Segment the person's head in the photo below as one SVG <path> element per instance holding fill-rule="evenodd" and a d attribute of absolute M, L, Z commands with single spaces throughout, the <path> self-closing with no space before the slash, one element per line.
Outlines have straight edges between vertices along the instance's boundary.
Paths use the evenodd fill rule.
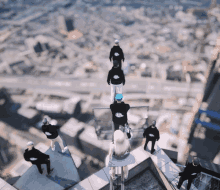
<path fill-rule="evenodd" d="M 34 147 L 34 143 L 31 141 L 30 140 L 27 144 L 28 151 L 29 150 L 30 150 Z"/>
<path fill-rule="evenodd" d="M 115 97 L 115 98 L 117 102 L 117 103 L 121 103 L 123 98 L 123 95 L 121 94 L 117 94 Z"/>
<path fill-rule="evenodd" d="M 42 121 L 43 125 L 48 125 L 50 120 L 49 116 L 46 115 L 44 116 Z"/>
<path fill-rule="evenodd" d="M 198 157 L 194 157 L 192 163 L 194 166 L 198 166 L 200 164 L 199 161 Z"/>
<path fill-rule="evenodd" d="M 116 130 L 114 133 L 114 139 L 115 151 L 116 155 L 120 156 L 122 155 L 129 149 L 130 145 L 129 141 L 130 140 L 126 139 L 126 135 L 120 130 Z"/>
<path fill-rule="evenodd" d="M 114 60 L 113 63 L 113 67 L 118 68 L 119 66 L 119 62 L 116 60 Z"/>
<path fill-rule="evenodd" d="M 153 120 L 152 124 L 155 128 L 156 126 L 156 122 L 157 121 Z"/>
<path fill-rule="evenodd" d="M 119 40 L 117 38 L 115 41 L 115 45 L 118 46 L 119 44 Z"/>
<path fill-rule="evenodd" d="M 57 121 L 54 119 L 53 118 L 50 122 L 51 125 L 57 125 Z"/>

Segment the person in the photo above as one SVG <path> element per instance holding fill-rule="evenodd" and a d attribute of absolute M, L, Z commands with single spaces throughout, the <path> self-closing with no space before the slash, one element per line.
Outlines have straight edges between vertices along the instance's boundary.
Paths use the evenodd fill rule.
<path fill-rule="evenodd" d="M 114 65 L 110 71 L 109 71 L 107 79 L 107 83 L 110 85 L 111 83 L 111 97 L 112 103 L 114 102 L 114 98 L 116 93 L 116 88 L 118 92 L 118 93 L 122 94 L 123 85 L 125 85 L 125 77 L 123 72 L 124 71 L 119 68 L 119 64 L 117 60 L 114 60 L 113 63 Z"/>
<path fill-rule="evenodd" d="M 121 60 L 122 62 L 122 59 L 124 63 L 124 54 L 122 49 L 120 48 L 119 44 L 119 40 L 115 40 L 115 44 L 114 45 L 111 49 L 109 58 L 111 63 L 112 58 L 114 62 L 114 60 L 118 60 L 119 64 L 119 68 L 122 68 Z"/>
<path fill-rule="evenodd" d="M 128 162 L 129 164 L 127 157 L 128 159 L 130 147 L 130 144 L 128 138 L 127 140 L 124 133 L 120 130 L 116 130 L 114 133 L 114 142 L 111 142 L 110 145 L 109 153 L 107 157 L 106 158 L 106 165 L 107 167 L 110 159 L 111 161 L 113 157 L 121 162 L 122 159 L 124 163 Z M 110 167 L 110 169 L 109 173 L 113 180 L 115 180 L 116 179 L 115 174 L 120 174 L 121 172 L 121 168 L 119 167 Z M 128 165 L 124 166 L 123 165 L 124 178 L 127 179 L 128 177 Z"/>
<path fill-rule="evenodd" d="M 199 162 L 199 159 L 196 157 L 195 156 L 192 162 L 192 163 L 187 162 L 184 171 L 179 173 L 180 177 L 181 176 L 178 183 L 177 187 L 179 190 L 185 180 L 188 180 L 187 190 L 189 190 L 193 181 L 198 175 L 202 170 L 202 168 Z"/>
<path fill-rule="evenodd" d="M 143 132 L 143 137 L 147 138 L 146 139 L 145 145 L 144 146 L 144 150 L 145 150 L 149 141 L 153 142 L 152 143 L 151 152 L 151 154 L 155 151 L 154 146 L 155 146 L 155 142 L 157 139 L 157 142 L 160 138 L 159 132 L 157 128 L 156 127 L 156 122 L 155 119 L 152 123 L 152 125 L 145 129 L 144 134 Z"/>
<path fill-rule="evenodd" d="M 30 140 L 27 144 L 27 148 L 24 153 L 24 158 L 26 161 L 30 161 L 32 164 L 36 165 L 40 174 L 43 174 L 42 167 L 41 169 L 41 164 L 46 164 L 47 166 L 47 171 L 48 175 L 50 175 L 54 169 L 50 169 L 50 156 L 46 154 L 45 154 L 38 150 L 34 148 L 34 143 L 31 141 Z"/>
<path fill-rule="evenodd" d="M 61 138 L 58 133 L 59 126 L 55 125 L 53 125 L 49 124 L 48 120 L 48 116 L 45 116 L 43 119 L 42 131 L 44 132 L 47 137 L 47 138 L 51 140 L 51 147 L 52 151 L 55 151 L 55 142 L 58 142 L 59 143 L 62 150 L 62 154 L 63 153 L 68 150 L 68 149 L 67 145 L 66 148 L 63 141 Z"/>
<path fill-rule="evenodd" d="M 127 127 L 128 129 L 127 117 L 127 113 L 130 108 L 130 105 L 123 102 L 122 101 L 123 95 L 121 94 L 117 94 L 115 97 L 116 101 L 112 104 L 111 103 L 110 107 L 112 114 L 113 121 L 114 127 L 114 131 L 118 130 L 120 125 L 124 127 L 124 131 Z M 130 139 L 132 137 L 130 127 L 129 130 L 127 133 L 128 138 Z"/>

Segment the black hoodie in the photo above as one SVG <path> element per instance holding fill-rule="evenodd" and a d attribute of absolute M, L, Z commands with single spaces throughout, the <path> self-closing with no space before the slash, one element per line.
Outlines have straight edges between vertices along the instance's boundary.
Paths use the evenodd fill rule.
<path fill-rule="evenodd" d="M 58 132 L 59 126 L 49 125 L 51 124 L 47 125 L 43 125 L 42 128 L 43 133 L 44 132 L 48 139 L 54 139 L 58 136 Z"/>
<path fill-rule="evenodd" d="M 119 103 L 115 102 L 115 103 L 110 105 L 110 108 L 112 112 L 112 118 L 114 123 L 118 124 L 123 125 L 127 123 L 127 113 L 130 108 L 130 105 L 129 104 L 125 104 L 124 102 Z"/>
<path fill-rule="evenodd" d="M 24 158 L 26 161 L 30 161 L 33 164 L 40 164 L 45 161 L 48 160 L 49 156 L 50 155 L 45 154 L 38 150 L 33 147 L 31 150 L 26 149 L 24 153 Z"/>
<path fill-rule="evenodd" d="M 179 175 L 186 178 L 196 178 L 199 172 L 200 173 L 202 170 L 202 168 L 200 164 L 197 166 L 195 166 L 191 163 L 187 162 L 186 165 L 186 166 L 183 172 L 180 172 Z"/>
<path fill-rule="evenodd" d="M 114 61 L 115 60 L 118 60 L 119 61 L 123 60 L 124 62 L 124 55 L 122 49 L 121 50 L 120 46 L 113 46 L 111 49 L 109 58 L 111 62 L 112 57 Z"/>
<path fill-rule="evenodd" d="M 158 129 L 156 127 L 154 128 L 151 126 L 153 125 L 149 126 L 150 127 L 146 128 L 143 134 L 143 136 L 149 139 L 150 140 L 154 140 L 158 139 L 158 141 L 160 137 Z"/>
<path fill-rule="evenodd" d="M 116 67 L 111 67 L 113 68 L 109 71 L 107 81 L 108 85 L 109 84 L 111 80 L 111 84 L 117 85 L 123 83 L 124 86 L 125 82 L 125 79 L 123 71 L 120 67 L 114 68 Z"/>

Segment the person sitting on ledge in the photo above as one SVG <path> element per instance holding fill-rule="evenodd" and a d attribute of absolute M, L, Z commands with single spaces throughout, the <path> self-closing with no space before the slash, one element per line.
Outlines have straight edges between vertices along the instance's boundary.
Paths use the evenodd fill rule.
<path fill-rule="evenodd" d="M 53 125 L 49 124 L 48 118 L 49 118 L 48 116 L 44 116 L 42 128 L 42 130 L 45 134 L 47 137 L 47 138 L 51 140 L 51 147 L 52 151 L 55 151 L 55 142 L 57 141 L 59 144 L 62 150 L 62 154 L 63 153 L 67 150 L 68 150 L 68 149 L 67 145 L 64 149 L 64 145 L 65 146 L 63 141 L 59 135 L 58 132 L 59 126 L 55 125 Z"/>
<path fill-rule="evenodd" d="M 188 180 L 187 190 L 190 190 L 191 185 L 193 181 L 198 175 L 202 170 L 202 168 L 199 162 L 199 159 L 196 157 L 194 157 L 192 163 L 187 162 L 184 171 L 179 173 L 179 176 L 181 176 L 178 183 L 177 187 L 179 190 L 182 184 L 185 180 Z"/>
<path fill-rule="evenodd" d="M 34 143 L 31 141 L 30 140 L 27 144 L 27 148 L 24 153 L 24 158 L 26 161 L 30 161 L 32 164 L 36 165 L 40 174 L 43 174 L 42 167 L 41 169 L 41 164 L 46 164 L 47 166 L 47 172 L 49 176 L 54 169 L 50 169 L 50 156 L 46 154 L 45 154 L 38 150 L 34 148 Z"/>
<path fill-rule="evenodd" d="M 124 133 L 120 130 L 116 130 L 114 133 L 114 144 L 113 141 L 110 145 L 109 155 L 106 158 L 106 166 L 108 166 L 109 161 L 112 160 L 113 157 L 121 162 L 123 161 L 126 164 L 127 161 L 129 165 L 129 163 L 128 160 L 126 158 L 128 157 L 130 148 L 130 144 L 128 139 L 126 139 L 126 137 Z M 120 174 L 121 172 L 121 168 L 119 167 L 110 167 L 110 171 L 109 172 L 113 180 L 115 180 L 116 179 L 115 174 Z M 128 166 L 126 165 L 127 166 L 123 166 L 124 178 L 127 179 L 128 177 Z"/>

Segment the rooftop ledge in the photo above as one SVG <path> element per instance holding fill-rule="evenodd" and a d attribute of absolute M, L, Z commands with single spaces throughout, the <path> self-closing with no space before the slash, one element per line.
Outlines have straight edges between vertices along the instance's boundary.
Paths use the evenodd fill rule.
<path fill-rule="evenodd" d="M 154 173 L 157 178 L 159 184 L 164 188 L 168 190 L 172 190 L 176 189 L 176 185 L 178 182 L 180 169 L 173 162 L 165 153 L 160 147 L 156 145 L 156 150 L 152 156 L 149 152 L 144 150 L 142 145 L 139 147 L 131 152 L 131 153 L 135 158 L 135 163 L 130 165 L 128 165 L 129 169 L 129 174 L 128 179 L 125 180 L 125 184 L 131 179 L 133 178 L 140 173 L 148 168 L 149 169 Z M 110 180 L 109 169 L 110 168 L 106 167 L 93 174 L 87 178 L 70 188 L 70 190 L 109 190 L 110 186 Z M 191 189 L 197 190 L 193 184 L 192 183 Z M 149 146 L 150 142 L 148 145 Z"/>
<path fill-rule="evenodd" d="M 135 163 L 128 166 L 129 170 L 129 174 L 128 179 L 125 180 L 125 184 L 142 172 L 146 171 L 148 169 L 153 173 L 157 180 L 159 185 L 163 188 L 169 190 L 175 190 L 179 179 L 178 172 L 179 174 L 180 170 L 159 146 L 155 145 L 155 151 L 153 155 L 143 149 L 142 145 L 130 153 L 135 157 Z M 80 180 L 73 161 L 72 159 L 65 156 L 64 155 L 63 159 L 61 154 L 52 152 L 49 148 L 45 153 L 51 155 L 52 167 L 56 168 L 55 165 L 59 167 L 59 170 L 54 169 L 57 170 L 56 175 L 62 176 L 62 178 L 65 178 L 64 182 L 70 185 L 69 181 L 74 180 L 76 183 L 68 187 L 69 190 L 109 190 L 110 186 L 110 180 L 109 169 L 110 168 L 106 167 L 93 174 L 87 178 L 81 181 Z M 46 185 L 50 189 L 56 190 L 60 189 L 66 189 L 65 184 L 61 184 L 62 180 L 59 182 L 55 179 L 49 179 L 44 175 L 39 174 L 37 170 L 36 166 L 32 166 L 25 174 L 21 176 L 19 180 L 14 184 L 14 187 L 8 184 L 4 180 L 0 179 L 0 190 L 5 190 L 26 189 L 24 190 L 31 189 L 45 189 Z M 190 189 L 197 190 L 193 184 Z M 63 167 L 67 167 L 65 172 Z M 59 164 L 59 160 L 63 160 Z M 151 143 L 149 143 L 148 146 L 149 147 Z M 62 163 L 64 163 L 62 167 Z M 45 169 L 44 165 L 42 165 Z"/>

